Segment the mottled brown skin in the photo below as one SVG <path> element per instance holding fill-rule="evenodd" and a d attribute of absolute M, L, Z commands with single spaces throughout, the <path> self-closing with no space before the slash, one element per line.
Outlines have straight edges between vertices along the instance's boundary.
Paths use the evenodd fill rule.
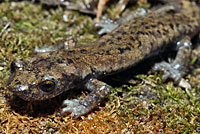
<path fill-rule="evenodd" d="M 104 36 L 95 42 L 83 47 L 45 53 L 43 53 L 24 59 L 17 59 L 12 63 L 11 68 L 12 73 L 9 82 L 9 90 L 25 100 L 31 101 L 48 99 L 56 96 L 70 89 L 84 87 L 92 91 L 83 101 L 74 100 L 64 102 L 65 105 L 69 105 L 61 113 L 72 112 L 73 116 L 76 118 L 91 111 L 105 96 L 109 94 L 109 87 L 107 84 L 97 80 L 97 79 L 113 73 L 119 72 L 134 66 L 148 56 L 166 46 L 179 40 L 186 35 L 192 37 L 199 32 L 200 26 L 200 15 L 199 10 L 196 5 L 189 2 L 184 2 L 178 6 L 180 6 L 180 10 L 174 12 L 176 13 L 162 13 L 158 14 L 152 13 L 144 17 L 139 17 L 121 25 L 112 32 Z"/>

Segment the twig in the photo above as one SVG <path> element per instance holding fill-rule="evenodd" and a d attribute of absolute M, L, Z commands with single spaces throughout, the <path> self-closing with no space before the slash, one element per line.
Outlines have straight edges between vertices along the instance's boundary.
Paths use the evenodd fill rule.
<path fill-rule="evenodd" d="M 11 22 L 8 22 L 1 31 L 0 33 L 0 37 L 4 31 L 9 27 L 10 23 Z"/>

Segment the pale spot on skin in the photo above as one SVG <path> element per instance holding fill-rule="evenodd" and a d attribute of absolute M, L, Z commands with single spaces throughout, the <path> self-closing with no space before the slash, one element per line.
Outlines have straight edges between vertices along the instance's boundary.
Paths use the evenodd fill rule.
<path fill-rule="evenodd" d="M 18 89 L 18 91 L 25 91 L 29 88 L 28 87 L 27 85 L 20 85 L 15 89 Z"/>

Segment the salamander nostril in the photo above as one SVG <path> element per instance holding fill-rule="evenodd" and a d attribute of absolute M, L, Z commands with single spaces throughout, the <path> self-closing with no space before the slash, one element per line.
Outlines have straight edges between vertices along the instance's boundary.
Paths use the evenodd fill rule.
<path fill-rule="evenodd" d="M 16 69 L 22 69 L 23 65 L 23 60 L 21 59 L 15 59 L 11 64 L 11 72 L 12 72 L 16 71 Z"/>
<path fill-rule="evenodd" d="M 14 73 L 16 71 L 16 67 L 14 61 L 13 61 L 10 66 L 11 70 L 11 73 Z"/>

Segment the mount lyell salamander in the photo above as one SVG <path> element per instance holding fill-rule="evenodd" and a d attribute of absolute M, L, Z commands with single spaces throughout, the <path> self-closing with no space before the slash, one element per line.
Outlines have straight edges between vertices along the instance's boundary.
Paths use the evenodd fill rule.
<path fill-rule="evenodd" d="M 97 106 L 110 92 L 110 86 L 98 79 L 114 73 L 121 72 L 134 66 L 153 53 L 162 49 L 162 48 L 171 44 L 178 50 L 176 58 L 173 63 L 162 62 L 155 65 L 154 70 L 160 70 L 164 72 L 163 78 L 164 80 L 170 78 L 175 79 L 175 82 L 179 81 L 182 76 L 186 73 L 185 69 L 190 59 L 191 45 L 190 39 L 199 33 L 200 27 L 200 13 L 199 9 L 195 3 L 184 0 L 176 0 L 176 6 L 173 11 L 165 11 L 151 12 L 144 16 L 139 16 L 122 24 L 111 32 L 103 36 L 96 41 L 82 47 L 56 51 L 40 53 L 24 59 L 16 59 L 11 64 L 11 75 L 8 84 L 8 89 L 21 98 L 28 101 L 42 100 L 49 99 L 63 93 L 64 92 L 76 88 L 84 88 L 92 91 L 82 100 L 75 99 L 71 100 L 65 100 L 64 103 L 65 107 L 62 109 L 61 113 L 71 112 L 73 117 L 77 118 L 89 112 Z"/>

